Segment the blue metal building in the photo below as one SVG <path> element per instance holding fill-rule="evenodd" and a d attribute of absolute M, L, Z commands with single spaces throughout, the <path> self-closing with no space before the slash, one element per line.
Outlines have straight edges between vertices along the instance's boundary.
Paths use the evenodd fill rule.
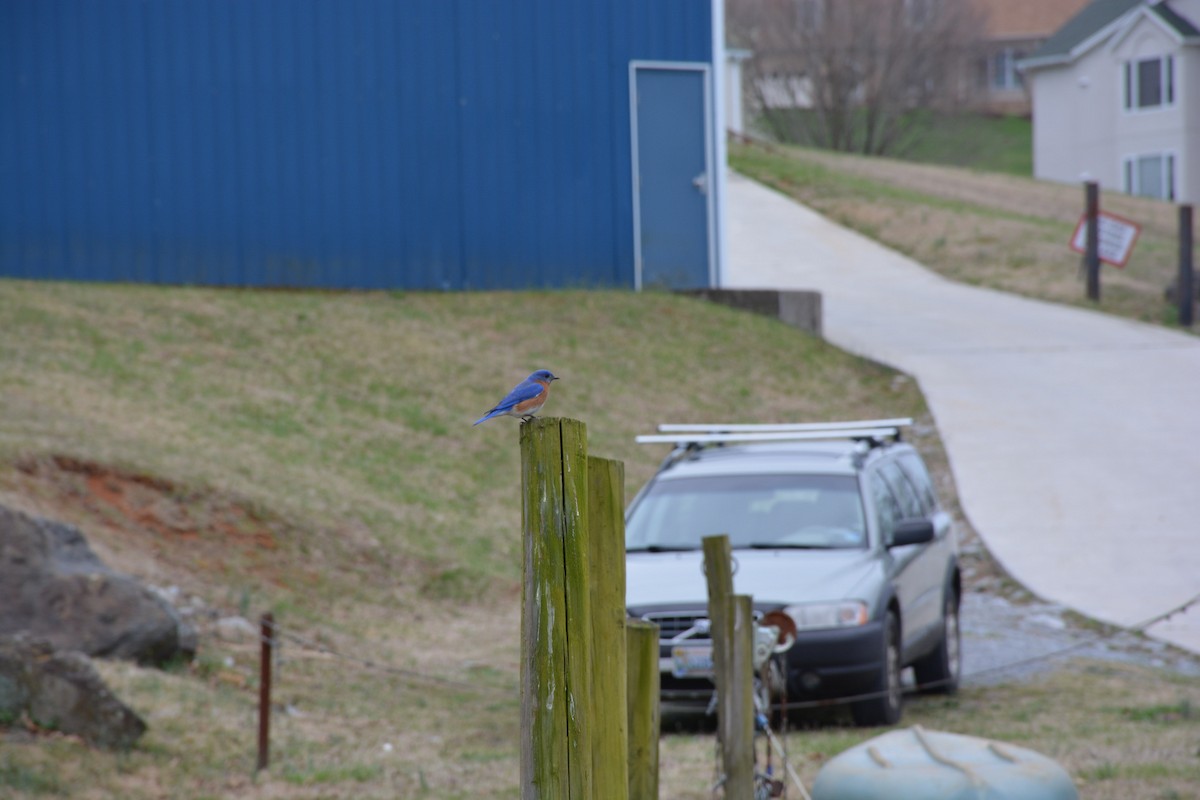
<path fill-rule="evenodd" d="M 258 286 L 455 289 L 719 284 L 724 150 L 720 107 L 722 0 L 0 0 L 0 277 Z"/>

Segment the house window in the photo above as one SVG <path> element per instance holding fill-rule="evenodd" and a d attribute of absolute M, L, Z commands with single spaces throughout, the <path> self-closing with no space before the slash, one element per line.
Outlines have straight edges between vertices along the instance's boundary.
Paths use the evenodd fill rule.
<path fill-rule="evenodd" d="M 1124 62 L 1124 108 L 1129 109 L 1146 109 L 1174 105 L 1174 61 L 1173 56 L 1168 56 Z"/>
<path fill-rule="evenodd" d="M 1006 48 L 993 54 L 989 64 L 989 86 L 995 90 L 1013 90 L 1020 89 L 1023 85 L 1022 77 L 1017 68 L 1018 61 L 1024 54 L 1011 48 Z"/>
<path fill-rule="evenodd" d="M 931 24 L 937 14 L 937 0 L 903 0 L 909 24 L 915 29 L 922 29 Z"/>
<path fill-rule="evenodd" d="M 1130 194 L 1172 201 L 1176 199 L 1175 192 L 1175 159 L 1173 154 L 1149 154 L 1124 159 L 1124 177 L 1125 191 Z"/>
<path fill-rule="evenodd" d="M 817 31 L 821 29 L 824 21 L 824 0 L 798 0 L 796 6 L 797 22 L 800 29 L 806 31 Z"/>

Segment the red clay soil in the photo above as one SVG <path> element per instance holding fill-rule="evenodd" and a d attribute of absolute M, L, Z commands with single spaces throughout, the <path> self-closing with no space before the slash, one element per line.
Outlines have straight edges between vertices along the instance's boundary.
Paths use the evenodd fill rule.
<path fill-rule="evenodd" d="M 16 464 L 23 490 L 59 511 L 62 520 L 98 533 L 108 548 L 119 553 L 127 544 L 165 565 L 223 573 L 232 558 L 255 575 L 275 580 L 268 556 L 278 548 L 283 523 L 265 517 L 244 502 L 210 491 L 185 489 L 163 479 L 63 455 L 23 459 Z"/>

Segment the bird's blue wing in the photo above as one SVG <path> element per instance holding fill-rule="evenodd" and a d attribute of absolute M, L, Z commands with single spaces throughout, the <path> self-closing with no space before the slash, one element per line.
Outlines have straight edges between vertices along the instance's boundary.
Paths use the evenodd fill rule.
<path fill-rule="evenodd" d="M 474 423 L 475 426 L 488 419 L 507 413 L 520 403 L 538 396 L 543 390 L 542 385 L 534 381 L 527 379 L 515 387 L 492 409 L 485 415 Z"/>
<path fill-rule="evenodd" d="M 503 409 L 510 409 L 520 403 L 532 399 L 540 394 L 543 390 L 543 386 L 536 382 L 527 380 L 518 385 L 496 406 L 496 410 Z"/>

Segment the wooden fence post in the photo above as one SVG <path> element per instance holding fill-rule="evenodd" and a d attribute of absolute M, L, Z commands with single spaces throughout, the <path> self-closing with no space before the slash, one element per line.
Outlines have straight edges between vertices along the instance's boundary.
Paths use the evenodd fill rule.
<path fill-rule="evenodd" d="M 1192 204 L 1180 204 L 1179 209 L 1179 266 L 1177 286 L 1179 313 L 1179 324 L 1188 328 L 1194 324 L 1195 293 L 1193 255 L 1194 244 L 1193 209 Z"/>
<path fill-rule="evenodd" d="M 557 418 L 538 418 L 521 425 L 523 513 L 523 598 L 521 629 L 521 785 L 523 799 L 578 800 L 592 797 L 592 746 L 589 720 L 592 668 L 587 517 L 586 429 L 581 421 Z"/>
<path fill-rule="evenodd" d="M 704 537 L 702 541 L 709 600 L 708 609 L 713 647 L 713 661 L 718 697 L 718 728 L 721 741 L 725 800 L 753 800 L 753 716 L 744 712 L 747 707 L 752 708 L 752 686 L 747 682 L 743 687 L 734 682 L 736 677 L 750 676 L 750 667 L 743 671 L 736 668 L 735 661 L 742 657 L 737 653 L 735 627 L 737 617 L 732 584 L 732 556 L 728 535 Z"/>
<path fill-rule="evenodd" d="M 753 655 L 755 625 L 754 621 L 752 597 L 748 595 L 734 595 L 732 599 L 734 614 L 732 647 L 730 653 L 730 675 L 731 695 L 730 714 L 739 735 L 745 737 L 744 744 L 735 749 L 739 756 L 748 760 L 747 769 L 751 777 L 751 788 L 753 784 L 754 760 L 754 707 L 753 684 L 754 680 Z"/>
<path fill-rule="evenodd" d="M 629 788 L 628 765 L 626 676 L 627 668 L 626 643 L 624 511 L 624 471 L 622 462 L 591 456 L 587 459 L 588 477 L 588 513 L 593 669 L 591 720 L 594 724 L 592 777 L 594 796 L 602 800 L 626 798 Z"/>
<path fill-rule="evenodd" d="M 628 769 L 628 800 L 659 800 L 658 769 L 659 761 L 660 712 L 659 625 L 642 620 L 629 620 L 626 624 L 627 657 Z"/>
<path fill-rule="evenodd" d="M 1087 298 L 1098 303 L 1100 299 L 1100 274 L 1101 264 L 1099 256 L 1099 187 L 1097 182 L 1088 180 L 1085 184 L 1085 211 L 1087 222 L 1086 242 L 1084 260 L 1086 271 L 1086 284 Z"/>

